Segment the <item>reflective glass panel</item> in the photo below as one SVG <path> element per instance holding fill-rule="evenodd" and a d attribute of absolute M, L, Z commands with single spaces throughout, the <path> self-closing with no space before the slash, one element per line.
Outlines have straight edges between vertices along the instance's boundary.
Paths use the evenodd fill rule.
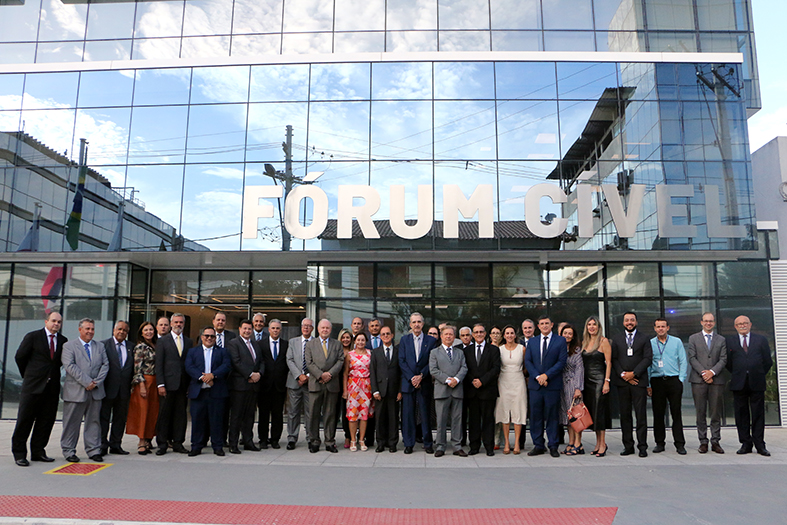
<path fill-rule="evenodd" d="M 37 45 L 36 58 L 36 63 L 52 63 L 73 62 L 82 61 L 83 57 L 84 43 L 80 42 L 55 43 L 41 42 Z"/>
<path fill-rule="evenodd" d="M 551 265 L 549 272 L 549 291 L 550 297 L 603 297 L 603 292 L 601 284 L 603 278 L 602 267 L 598 265 L 578 266 L 561 266 Z"/>
<path fill-rule="evenodd" d="M 79 73 L 41 73 L 26 75 L 25 84 L 25 93 L 23 103 L 23 109 L 40 109 L 74 107 L 76 103 L 77 86 L 79 81 Z"/>
<path fill-rule="evenodd" d="M 439 47 L 440 51 L 454 52 L 463 51 L 489 51 L 491 48 L 491 39 L 489 31 L 439 31 Z"/>
<path fill-rule="evenodd" d="M 308 101 L 309 65 L 270 65 L 268 66 L 252 66 L 251 71 L 251 83 L 249 100 L 253 102 L 272 101 Z"/>
<path fill-rule="evenodd" d="M 261 271 L 252 273 L 252 302 L 283 301 L 286 303 L 301 302 L 305 302 L 307 294 L 307 286 L 306 273 L 301 271 Z"/>
<path fill-rule="evenodd" d="M 491 25 L 492 29 L 537 29 L 541 27 L 541 21 L 540 4 L 539 0 L 490 0 L 491 20 Z"/>
<path fill-rule="evenodd" d="M 640 297 L 659 296 L 658 267 L 656 263 L 650 264 L 646 263 L 626 264 L 609 263 L 607 266 L 607 293 L 609 297 Z"/>
<path fill-rule="evenodd" d="M 108 3 L 90 3 L 89 6 L 87 22 L 87 39 L 91 40 L 106 39 L 118 39 L 131 38 L 133 34 L 134 14 L 136 6 L 135 2 L 110 2 Z"/>
<path fill-rule="evenodd" d="M 376 100 L 385 99 L 430 99 L 432 95 L 432 66 L 428 63 L 374 63 L 372 67 L 372 98 Z"/>
<path fill-rule="evenodd" d="M 80 296 L 113 297 L 115 294 L 116 276 L 116 264 L 71 264 L 69 267 L 65 292 L 66 296 Z"/>
<path fill-rule="evenodd" d="M 286 0 L 284 3 L 284 32 L 317 31 L 331 31 L 333 28 L 334 0 Z"/>
<path fill-rule="evenodd" d="M 144 209 L 155 215 L 176 229 L 180 228 L 182 186 L 183 186 L 183 165 L 129 166 L 126 186 L 131 187 L 137 191 L 135 198 L 140 200 L 143 204 Z M 150 248 L 158 248 L 159 241 L 155 241 L 156 246 L 144 245 Z M 139 158 L 134 160 L 139 163 Z"/>
<path fill-rule="evenodd" d="M 127 106 L 131 104 L 134 75 L 133 71 L 86 71 L 81 74 L 79 89 L 78 103 L 80 107 L 119 106 Z"/>
<path fill-rule="evenodd" d="M 493 264 L 493 289 L 494 297 L 518 300 L 541 298 L 545 297 L 546 282 L 545 281 L 546 275 L 537 264 L 508 265 L 502 264 Z"/>
<path fill-rule="evenodd" d="M 377 296 L 394 298 L 415 300 L 431 297 L 432 271 L 430 264 L 412 264 L 408 265 L 379 263 L 378 270 Z"/>
<path fill-rule="evenodd" d="M 385 51 L 385 33 L 380 30 L 375 32 L 356 32 L 334 33 L 334 53 L 364 53 L 381 52 Z"/>
<path fill-rule="evenodd" d="M 494 99 L 494 81 L 493 64 L 489 63 L 434 63 L 435 98 L 440 99 Z"/>
<path fill-rule="evenodd" d="M 369 153 L 369 102 L 329 102 L 319 103 L 311 102 L 309 109 L 309 147 L 313 146 L 319 150 L 321 156 L 324 152 L 327 161 L 330 155 L 335 159 L 356 159 L 367 160 Z"/>
<path fill-rule="evenodd" d="M 423 301 L 416 299 L 402 299 L 387 301 L 378 300 L 376 314 L 381 323 L 385 326 L 393 327 L 395 341 L 400 341 L 401 337 L 410 331 L 409 320 L 412 313 L 419 313 L 424 317 L 425 325 L 428 326 L 433 323 L 433 313 L 431 301 Z"/>
<path fill-rule="evenodd" d="M 554 101 L 499 101 L 497 107 L 498 137 L 498 157 L 502 159 L 558 159 L 560 152 L 558 137 L 557 107 Z"/>
<path fill-rule="evenodd" d="M 87 16 L 87 5 L 71 4 L 64 3 L 60 0 L 42 0 L 42 15 L 39 28 L 38 37 L 39 41 L 49 41 L 84 40 Z M 4 7 L 4 14 L 10 8 Z"/>
<path fill-rule="evenodd" d="M 240 246 L 240 241 L 243 177 L 243 164 L 195 164 L 186 166 L 184 185 L 181 232 L 186 238 L 197 240 L 203 245 L 212 250 L 237 250 Z"/>
<path fill-rule="evenodd" d="M 686 345 L 690 335 L 699 332 L 702 328 L 701 324 L 702 314 L 705 312 L 710 312 L 715 314 L 715 300 L 711 299 L 702 300 L 700 299 L 690 299 L 686 300 L 665 300 L 665 318 L 667 319 L 670 329 L 670 334 L 681 339 Z"/>
<path fill-rule="evenodd" d="M 148 270 L 137 266 L 132 266 L 131 275 L 131 281 L 130 298 L 136 301 L 145 301 L 147 297 Z"/>
<path fill-rule="evenodd" d="M 183 33 L 185 36 L 194 35 L 228 35 L 231 29 L 233 5 L 233 0 L 189 0 L 185 6 Z"/>
<path fill-rule="evenodd" d="M 605 334 L 608 338 L 624 332 L 623 321 L 623 315 L 628 312 L 633 312 L 637 315 L 638 325 L 638 329 L 642 330 L 647 334 L 652 334 L 655 319 L 661 316 L 660 301 L 631 300 L 626 300 L 614 301 L 610 300 L 608 304 L 609 323 L 605 328 Z"/>
<path fill-rule="evenodd" d="M 280 32 L 282 27 L 282 0 L 234 0 L 234 6 L 233 27 L 232 34 L 257 33 L 263 33 Z"/>
<path fill-rule="evenodd" d="M 180 54 L 180 58 L 222 57 L 229 56 L 230 39 L 229 36 L 214 36 L 212 37 L 184 37 L 182 43 Z"/>
<path fill-rule="evenodd" d="M 13 292 L 14 296 L 40 297 L 50 296 L 58 296 L 62 295 L 64 283 L 64 271 L 62 265 L 42 265 L 20 264 L 15 267 L 13 287 Z"/>
<path fill-rule="evenodd" d="M 694 9 L 692 0 L 670 0 L 666 2 L 646 3 L 647 22 L 649 30 L 695 30 Z"/>
<path fill-rule="evenodd" d="M 180 36 L 182 32 L 183 11 L 185 2 L 174 0 L 168 1 L 144 2 L 137 2 L 136 9 L 135 38 L 150 37 Z"/>
<path fill-rule="evenodd" d="M 195 271 L 162 271 L 152 271 L 151 296 L 151 302 L 182 303 L 193 303 L 197 302 L 198 296 L 198 288 L 199 272 Z"/>
<path fill-rule="evenodd" d="M 571 99 L 598 100 L 607 88 L 616 88 L 618 84 L 616 69 L 616 64 L 612 63 L 562 63 L 557 63 L 558 95 L 560 99 Z"/>
<path fill-rule="evenodd" d="M 490 160 L 495 158 L 495 104 L 491 101 L 453 101 L 449 102 L 435 102 L 434 106 L 435 120 L 434 142 L 435 158 L 446 159 L 486 159 Z"/>
<path fill-rule="evenodd" d="M 246 161 L 281 162 L 284 158 L 282 143 L 285 139 L 286 133 L 286 125 L 291 125 L 293 129 L 293 160 L 298 161 L 304 161 L 306 155 L 307 103 L 278 103 L 249 104 L 248 126 L 246 152 Z"/>
<path fill-rule="evenodd" d="M 34 41 L 38 30 L 40 9 L 40 2 L 24 2 L 19 5 L 0 7 L 3 11 L 3 15 L 0 19 L 0 42 Z"/>
<path fill-rule="evenodd" d="M 437 31 L 388 31 L 386 34 L 386 52 L 414 52 L 437 51 Z"/>
<path fill-rule="evenodd" d="M 544 25 L 544 29 L 593 29 L 592 5 L 591 0 L 551 0 L 547 2 L 542 2 Z"/>
<path fill-rule="evenodd" d="M 246 104 L 220 104 L 218 105 L 194 105 L 190 107 L 188 137 L 186 156 L 186 162 L 242 162 L 244 158 L 244 153 L 246 129 Z M 239 173 L 230 175 L 234 179 L 242 179 L 242 168 Z"/>
<path fill-rule="evenodd" d="M 558 325 L 563 322 L 569 323 L 574 329 L 575 333 L 575 337 L 581 337 L 584 329 L 584 322 L 591 316 L 599 316 L 600 319 L 604 319 L 604 303 L 600 301 L 591 301 L 565 300 L 558 299 L 550 301 L 549 314 L 555 326 L 554 329 L 556 334 Z"/>
<path fill-rule="evenodd" d="M 720 296 L 770 296 L 770 279 L 767 261 L 736 261 L 732 262 L 717 263 L 718 292 Z"/>
<path fill-rule="evenodd" d="M 434 326 L 438 326 L 443 323 L 448 323 L 457 327 L 457 330 L 463 326 L 472 326 L 477 323 L 481 323 L 486 325 L 488 330 L 490 315 L 490 310 L 488 301 L 438 301 L 435 302 L 434 318 L 435 317 Z M 423 327 L 427 330 L 429 325 Z"/>
<path fill-rule="evenodd" d="M 209 303 L 246 303 L 248 300 L 249 286 L 249 273 L 245 271 L 203 271 L 201 275 L 200 290 L 200 302 Z"/>
<path fill-rule="evenodd" d="M 438 11 L 439 27 L 441 30 L 448 29 L 489 29 L 489 19 L 490 13 L 488 0 L 461 0 L 457 1 L 443 0 L 438 0 Z"/>
<path fill-rule="evenodd" d="M 342 297 L 346 298 L 359 297 L 371 297 L 373 293 L 374 270 L 372 263 L 352 266 L 348 265 L 342 266 L 320 266 L 317 279 L 320 297 Z"/>
<path fill-rule="evenodd" d="M 699 30 L 731 31 L 745 27 L 746 21 L 740 19 L 740 13 L 736 8 L 736 4 L 740 4 L 740 0 L 696 0 Z"/>
<path fill-rule="evenodd" d="M 0 264 L 0 295 L 8 295 L 11 278 L 11 264 Z"/>
<path fill-rule="evenodd" d="M 166 38 L 158 37 L 156 38 L 137 38 L 133 40 L 132 59 L 137 60 L 154 59 L 179 58 L 181 49 L 181 37 L 174 37 Z"/>
<path fill-rule="evenodd" d="M 9 43 L 7 44 L 0 44 L 0 62 L 7 64 L 14 64 L 31 63 L 35 61 L 36 43 Z"/>
<path fill-rule="evenodd" d="M 331 321 L 332 327 L 331 337 L 338 337 L 339 332 L 346 327 L 349 331 L 353 318 L 360 317 L 366 322 L 374 316 L 374 303 L 371 301 L 332 301 L 319 301 L 317 319 L 327 319 Z M 317 327 L 315 326 L 314 336 L 317 336 Z"/>
<path fill-rule="evenodd" d="M 538 31 L 492 31 L 492 51 L 543 51 L 543 43 L 542 32 Z"/>
<path fill-rule="evenodd" d="M 140 163 L 174 163 L 183 162 L 185 150 L 186 138 L 187 106 L 163 106 L 161 107 L 135 107 L 132 112 L 131 137 L 129 144 L 129 162 Z"/>
<path fill-rule="evenodd" d="M 87 41 L 85 44 L 84 55 L 84 61 L 111 61 L 130 60 L 131 54 L 132 41 L 129 39 L 127 40 Z"/>
<path fill-rule="evenodd" d="M 375 160 L 398 159 L 422 159 L 431 157 L 432 148 L 431 139 L 432 134 L 431 101 L 383 101 L 372 103 L 371 155 Z"/>
<path fill-rule="evenodd" d="M 22 111 L 22 120 L 25 132 L 43 143 L 49 148 L 60 153 L 71 152 L 70 158 L 78 160 L 79 144 L 78 140 L 74 143 L 73 136 L 75 110 L 70 109 L 44 110 Z M 59 161 L 52 160 L 47 156 L 43 156 L 42 162 L 46 165 L 60 164 Z M 26 102 L 30 99 L 25 97 Z"/>
<path fill-rule="evenodd" d="M 179 69 L 137 70 L 134 92 L 134 105 L 186 104 L 189 100 L 189 88 L 191 81 L 191 72 L 189 68 Z"/>
<path fill-rule="evenodd" d="M 248 98 L 249 66 L 230 66 L 228 67 L 216 67 L 194 68 L 193 72 L 190 103 L 193 104 L 219 102 L 246 102 Z"/>
<path fill-rule="evenodd" d="M 400 1 L 387 3 L 387 14 L 386 21 L 388 30 L 425 29 L 437 29 L 437 3 L 433 0 L 402 0 Z"/>
<path fill-rule="evenodd" d="M 340 31 L 367 30 L 381 30 L 385 28 L 385 0 L 345 0 L 334 5 L 335 14 L 334 31 Z"/>
<path fill-rule="evenodd" d="M 547 62 L 537 62 L 533 63 L 523 62 L 500 62 L 495 64 L 496 93 L 498 99 L 554 99 L 556 95 L 555 64 Z"/>
<path fill-rule="evenodd" d="M 435 269 L 435 276 L 434 280 L 435 290 L 435 297 L 442 298 L 488 297 L 490 282 L 490 269 L 488 264 L 436 264 Z"/>
<path fill-rule="evenodd" d="M 249 35 L 233 36 L 231 42 L 230 56 L 250 56 L 279 54 L 281 50 L 281 43 L 282 39 L 280 34 L 275 34 L 271 35 Z"/>
<path fill-rule="evenodd" d="M 712 263 L 680 264 L 672 264 L 662 263 L 664 296 L 668 296 L 673 295 L 690 297 L 711 296 L 715 295 L 715 281 Z"/>
<path fill-rule="evenodd" d="M 544 49 L 547 51 L 595 51 L 595 34 L 590 31 L 544 31 Z"/>
<path fill-rule="evenodd" d="M 332 53 L 333 45 L 332 33 L 326 32 L 324 33 L 300 33 L 284 34 L 282 40 L 282 54 L 309 54 Z"/>
<path fill-rule="evenodd" d="M 310 94 L 310 100 L 353 100 L 368 99 L 370 92 L 370 66 L 367 62 L 358 64 L 314 64 L 311 69 Z"/>
<path fill-rule="evenodd" d="M 63 328 L 62 332 L 71 340 L 78 338 L 78 322 L 86 317 L 95 320 L 95 336 L 96 340 L 102 340 L 111 336 L 113 330 L 114 318 L 114 300 L 110 299 L 65 299 L 63 302 Z"/>

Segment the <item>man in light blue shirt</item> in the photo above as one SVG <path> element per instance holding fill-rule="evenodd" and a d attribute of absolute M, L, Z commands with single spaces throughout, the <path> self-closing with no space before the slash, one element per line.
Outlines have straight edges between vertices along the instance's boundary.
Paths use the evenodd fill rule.
<path fill-rule="evenodd" d="M 652 452 L 659 453 L 665 451 L 666 427 L 666 411 L 668 403 L 672 421 L 672 431 L 674 443 L 678 454 L 682 455 L 686 454 L 681 411 L 681 403 L 683 388 L 683 383 L 687 377 L 687 357 L 683 343 L 679 338 L 668 335 L 669 326 L 665 318 L 659 318 L 654 321 L 654 326 L 657 336 L 650 340 L 654 356 L 651 365 L 648 369 L 649 384 L 648 395 L 652 397 L 652 406 L 654 419 L 653 430 L 656 446 Z"/>

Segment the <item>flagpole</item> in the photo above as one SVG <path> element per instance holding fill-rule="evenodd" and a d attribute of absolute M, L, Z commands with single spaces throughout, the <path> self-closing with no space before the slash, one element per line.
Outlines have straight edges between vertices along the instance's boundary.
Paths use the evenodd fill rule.
<path fill-rule="evenodd" d="M 73 201 L 73 205 L 71 213 L 66 224 L 66 239 L 72 250 L 77 251 L 79 242 L 79 231 L 81 222 L 83 203 L 83 199 L 85 187 L 87 170 L 87 141 L 83 137 L 80 141 L 79 170 L 78 180 Z"/>

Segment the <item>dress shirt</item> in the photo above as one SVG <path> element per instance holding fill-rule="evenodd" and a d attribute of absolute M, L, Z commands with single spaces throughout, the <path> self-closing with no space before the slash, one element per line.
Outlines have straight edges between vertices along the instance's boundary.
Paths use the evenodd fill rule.
<path fill-rule="evenodd" d="M 81 337 L 80 336 L 79 340 L 83 348 L 85 348 L 89 360 L 92 360 L 92 356 L 90 350 L 89 351 L 90 343 L 87 342 L 81 339 Z"/>
<path fill-rule="evenodd" d="M 750 333 L 743 335 L 739 335 L 739 341 L 742 349 L 744 347 L 748 349 L 748 342 L 750 339 Z M 744 346 L 744 342 L 746 343 Z"/>
<path fill-rule="evenodd" d="M 241 337 L 241 338 L 244 342 L 245 346 L 250 350 L 250 354 L 256 362 L 256 353 L 254 349 L 253 350 L 252 340 L 250 339 L 245 339 Z M 255 373 L 253 372 L 248 376 L 250 377 Z"/>
<path fill-rule="evenodd" d="M 225 334 L 223 330 L 221 333 L 217 332 L 216 335 L 216 345 L 221 347 L 225 347 Z"/>
<path fill-rule="evenodd" d="M 421 335 L 415 336 L 415 334 L 413 339 L 414 343 L 414 347 L 415 351 L 416 362 L 418 361 L 420 357 L 421 341 L 423 337 L 423 333 L 419 334 Z"/>
<path fill-rule="evenodd" d="M 626 340 L 626 343 L 629 348 L 633 345 L 634 338 L 636 337 L 637 329 L 633 329 L 635 330 L 629 333 L 626 329 L 624 332 Z"/>
<path fill-rule="evenodd" d="M 539 343 L 540 356 L 542 361 L 543 361 L 543 355 L 545 346 L 548 349 L 550 342 L 551 337 L 552 333 L 550 333 L 546 335 L 541 334 L 540 338 Z M 545 345 L 544 340 L 546 340 L 546 344 Z"/>
<path fill-rule="evenodd" d="M 117 341 L 117 340 L 113 335 L 114 347 L 115 345 L 114 351 L 118 352 L 120 363 L 121 368 L 123 368 L 125 364 L 127 356 L 126 353 L 126 339 L 122 342 Z M 118 349 L 118 345 L 122 346 Z"/>
<path fill-rule="evenodd" d="M 269 343 L 271 354 L 272 357 L 274 361 L 277 359 L 278 355 L 281 351 L 281 339 L 274 339 L 269 337 Z M 274 355 L 274 343 L 276 343 L 276 355 Z"/>
<path fill-rule="evenodd" d="M 371 340 L 371 344 L 372 348 L 376 348 L 376 347 L 380 346 L 381 342 L 379 335 L 375 336 L 376 335 L 372 335 L 370 336 Z"/>
<path fill-rule="evenodd" d="M 203 347 L 203 351 L 205 364 L 205 369 L 203 375 L 211 373 L 212 355 L 213 347 Z M 211 387 L 206 383 L 202 383 L 201 388 L 205 389 Z"/>
<path fill-rule="evenodd" d="M 260 332 L 254 331 L 254 339 L 258 341 L 260 341 L 261 340 L 263 336 L 263 332 Z"/>
<path fill-rule="evenodd" d="M 651 366 L 648 369 L 648 378 L 678 376 L 681 382 L 685 382 L 687 375 L 687 361 L 686 352 L 683 343 L 679 338 L 668 335 L 666 343 L 661 343 L 656 336 L 650 340 L 653 352 L 653 358 Z M 658 365 L 661 360 L 663 366 L 659 367 Z"/>
<path fill-rule="evenodd" d="M 480 360 L 483 355 L 484 350 L 485 342 L 481 342 L 481 343 L 474 342 L 475 347 L 474 345 L 475 350 L 474 354 L 476 357 L 477 362 L 480 362 Z"/>

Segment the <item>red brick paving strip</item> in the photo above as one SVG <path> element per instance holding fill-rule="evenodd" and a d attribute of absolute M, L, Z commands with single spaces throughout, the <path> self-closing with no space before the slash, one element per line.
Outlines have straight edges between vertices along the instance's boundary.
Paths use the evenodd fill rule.
<path fill-rule="evenodd" d="M 120 521 L 244 525 L 272 524 L 279 525 L 356 525 L 360 523 L 371 523 L 375 525 L 559 525 L 612 524 L 617 508 L 466 509 L 404 509 L 245 504 L 101 498 L 82 498 L 15 496 L 0 496 L 0 515 L 6 517 Z"/>

